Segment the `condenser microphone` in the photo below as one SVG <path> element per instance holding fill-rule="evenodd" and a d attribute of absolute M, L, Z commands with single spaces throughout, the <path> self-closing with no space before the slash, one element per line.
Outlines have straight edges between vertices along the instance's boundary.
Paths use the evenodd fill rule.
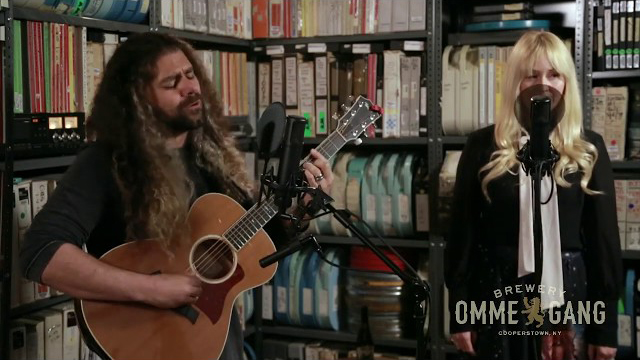
<path fill-rule="evenodd" d="M 304 117 L 296 116 L 287 116 L 285 125 L 281 156 L 279 162 L 277 180 L 278 189 L 276 192 L 276 204 L 279 208 L 279 212 L 282 214 L 286 213 L 286 209 L 290 207 L 292 203 L 292 199 L 295 195 L 295 189 L 300 170 L 300 163 L 302 156 L 304 133 L 307 121 Z"/>
<path fill-rule="evenodd" d="M 536 95 L 531 98 L 531 123 L 530 146 L 530 154 L 533 161 L 547 161 L 553 158 L 551 143 L 549 137 L 555 125 L 551 115 L 551 98 L 545 95 Z"/>

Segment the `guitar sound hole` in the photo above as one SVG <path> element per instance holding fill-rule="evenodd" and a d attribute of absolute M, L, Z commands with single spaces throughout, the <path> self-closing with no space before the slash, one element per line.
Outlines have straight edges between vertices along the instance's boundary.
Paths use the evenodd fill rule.
<path fill-rule="evenodd" d="M 196 244 L 193 250 L 192 258 L 193 266 L 200 277 L 209 281 L 213 281 L 224 278 L 234 270 L 235 262 L 234 251 L 228 243 L 218 238 L 208 238 L 202 240 Z"/>

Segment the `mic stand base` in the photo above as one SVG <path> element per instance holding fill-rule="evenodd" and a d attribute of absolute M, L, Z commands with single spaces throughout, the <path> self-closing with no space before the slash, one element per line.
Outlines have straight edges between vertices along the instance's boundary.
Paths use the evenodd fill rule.
<path fill-rule="evenodd" d="M 327 203 L 323 205 L 343 226 L 351 231 L 351 233 L 357 237 L 383 261 L 395 274 L 399 276 L 404 283 L 410 286 L 415 303 L 413 316 L 416 321 L 417 355 L 416 360 L 426 360 L 426 340 L 423 329 L 426 316 L 426 312 L 425 305 L 430 298 L 430 289 L 428 284 L 416 275 L 408 273 L 402 270 L 392 261 L 358 228 L 352 223 L 348 216 L 344 215 L 347 212 L 336 210 L 331 204 Z M 407 261 L 401 258 L 405 263 Z"/>

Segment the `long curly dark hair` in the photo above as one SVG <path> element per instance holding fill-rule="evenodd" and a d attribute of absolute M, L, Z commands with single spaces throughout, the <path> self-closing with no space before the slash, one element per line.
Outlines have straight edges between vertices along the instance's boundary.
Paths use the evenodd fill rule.
<path fill-rule="evenodd" d="M 189 203 L 193 190 L 193 184 L 188 178 L 186 169 L 176 151 L 168 148 L 166 132 L 154 115 L 154 110 L 146 95 L 149 87 L 156 75 L 156 63 L 161 56 L 181 50 L 191 63 L 201 88 L 203 115 L 203 126 L 191 132 L 185 145 L 194 156 L 195 164 L 218 180 L 223 192 L 239 201 L 247 200 L 252 187 L 247 177 L 243 160 L 235 146 L 233 137 L 229 136 L 219 100 L 201 62 L 189 44 L 170 35 L 155 33 L 134 34 L 118 47 L 108 63 L 93 101 L 93 106 L 87 120 L 87 136 L 90 141 L 99 141 L 108 145 L 113 151 L 112 165 L 115 178 L 122 195 L 129 240 L 142 239 L 160 239 L 166 245 L 188 236 L 187 218 Z"/>

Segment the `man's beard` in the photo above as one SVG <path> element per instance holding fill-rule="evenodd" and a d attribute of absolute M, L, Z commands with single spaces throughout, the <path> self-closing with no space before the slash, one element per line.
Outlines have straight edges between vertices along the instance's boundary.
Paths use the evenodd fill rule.
<path fill-rule="evenodd" d="M 203 124 L 203 109 L 202 105 L 196 110 L 188 108 L 196 101 L 201 100 L 201 95 L 193 95 L 182 101 L 177 107 L 175 115 L 169 115 L 164 111 L 158 108 L 154 108 L 154 113 L 158 121 L 166 126 L 167 130 L 173 134 L 178 134 L 200 128 Z"/>

